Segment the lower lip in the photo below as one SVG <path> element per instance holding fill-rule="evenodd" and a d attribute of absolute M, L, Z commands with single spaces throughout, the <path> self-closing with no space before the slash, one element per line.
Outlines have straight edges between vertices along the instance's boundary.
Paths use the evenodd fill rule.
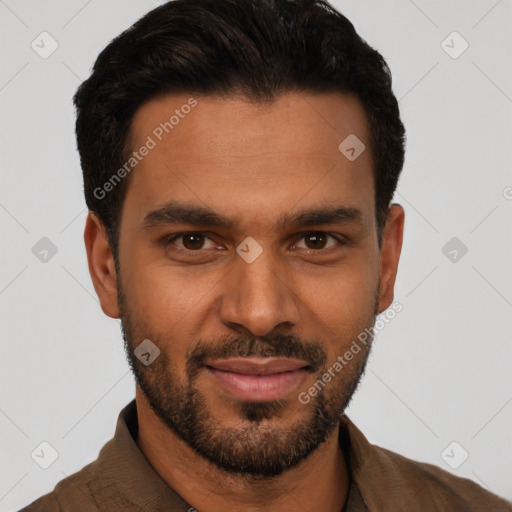
<path fill-rule="evenodd" d="M 304 379 L 308 372 L 303 368 L 285 372 L 269 375 L 249 375 L 220 370 L 210 367 L 206 367 L 207 371 L 232 395 L 240 399 L 251 401 L 267 401 L 282 398 L 298 387 Z"/>

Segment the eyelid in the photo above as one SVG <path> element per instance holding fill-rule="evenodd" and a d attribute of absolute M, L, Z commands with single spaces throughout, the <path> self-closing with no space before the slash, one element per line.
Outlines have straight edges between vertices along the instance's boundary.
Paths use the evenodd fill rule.
<path fill-rule="evenodd" d="M 345 240 L 342 235 L 339 235 L 320 230 L 315 231 L 305 231 L 297 234 L 299 235 L 298 241 L 302 240 L 308 235 L 322 234 L 335 240 L 338 243 L 334 246 L 320 249 L 304 249 L 309 253 L 316 253 L 320 254 L 325 253 L 335 248 L 335 247 L 339 247 L 347 244 L 346 238 Z"/>
<path fill-rule="evenodd" d="M 163 242 L 166 247 L 172 244 L 175 240 L 180 238 L 186 235 L 192 234 L 197 235 L 202 235 L 206 238 L 213 242 L 215 241 L 209 236 L 208 232 L 194 231 L 182 231 L 184 232 L 175 233 L 164 237 Z M 178 247 L 177 250 L 179 252 L 191 254 L 189 253 L 195 253 L 199 254 L 205 251 L 201 249 L 195 251 L 184 248 Z"/>

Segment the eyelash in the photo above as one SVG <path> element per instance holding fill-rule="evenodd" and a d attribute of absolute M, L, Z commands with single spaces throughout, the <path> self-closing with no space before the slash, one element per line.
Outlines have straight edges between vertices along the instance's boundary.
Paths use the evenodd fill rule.
<path fill-rule="evenodd" d="M 299 241 L 308 235 L 322 234 L 332 238 L 338 242 L 338 246 L 320 249 L 313 249 L 305 250 L 309 254 L 313 253 L 324 254 L 338 247 L 338 248 L 342 246 L 347 245 L 347 241 L 341 237 L 322 231 L 309 231 L 300 233 Z M 187 231 L 166 236 L 163 240 L 165 247 L 169 246 L 176 240 L 186 235 L 202 235 L 212 241 L 214 241 L 204 232 Z M 175 246 L 177 251 L 182 254 L 191 255 L 195 253 L 198 255 L 204 255 L 205 250 L 201 249 L 195 250 L 191 250 Z"/>

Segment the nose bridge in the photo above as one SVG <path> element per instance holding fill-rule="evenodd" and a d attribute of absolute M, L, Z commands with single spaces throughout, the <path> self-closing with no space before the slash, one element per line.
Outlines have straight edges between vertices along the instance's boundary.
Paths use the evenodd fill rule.
<path fill-rule="evenodd" d="M 298 322 L 299 312 L 291 284 L 283 273 L 282 267 L 277 264 L 271 250 L 265 250 L 254 260 L 249 262 L 240 257 L 235 261 L 233 270 L 229 274 L 228 283 L 223 293 L 220 313 L 222 322 L 233 327 L 235 323 L 243 326 L 257 336 L 264 336 L 281 323 L 294 324 Z"/>

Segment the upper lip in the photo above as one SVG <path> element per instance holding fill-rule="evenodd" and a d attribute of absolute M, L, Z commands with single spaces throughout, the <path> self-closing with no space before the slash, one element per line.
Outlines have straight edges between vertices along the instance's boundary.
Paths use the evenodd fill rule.
<path fill-rule="evenodd" d="M 297 359 L 279 358 L 272 357 L 264 358 L 244 358 L 239 357 L 214 361 L 206 366 L 219 370 L 249 375 L 270 375 L 294 370 L 307 367 L 308 363 L 305 361 Z"/>

